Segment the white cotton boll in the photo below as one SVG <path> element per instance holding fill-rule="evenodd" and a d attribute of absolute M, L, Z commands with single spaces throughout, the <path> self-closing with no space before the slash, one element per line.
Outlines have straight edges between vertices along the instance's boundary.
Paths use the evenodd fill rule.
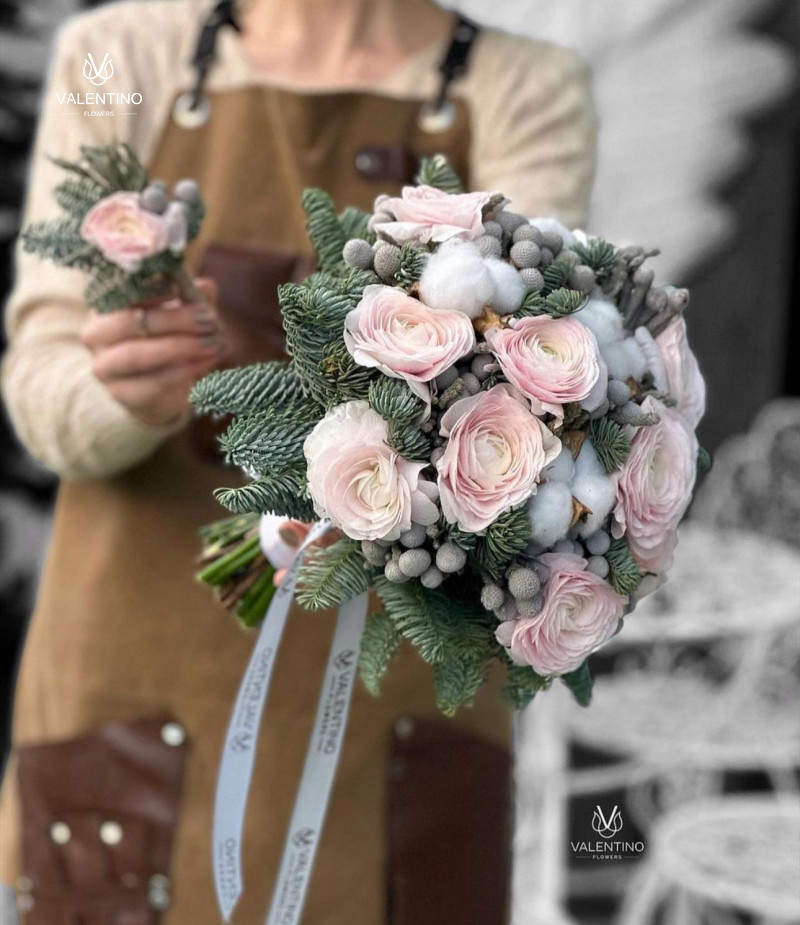
<path fill-rule="evenodd" d="M 600 350 L 607 365 L 609 376 L 615 379 L 625 380 L 631 377 L 640 381 L 647 369 L 647 363 L 644 353 L 633 337 L 629 337 L 619 342 L 602 345 Z"/>
<path fill-rule="evenodd" d="M 424 304 L 436 309 L 461 311 L 471 318 L 478 318 L 492 298 L 495 290 L 493 279 L 478 248 L 469 242 L 455 240 L 444 244 L 429 258 L 419 284 L 420 298 Z"/>
<path fill-rule="evenodd" d="M 616 306 L 610 301 L 603 299 L 590 299 L 581 309 L 573 313 L 572 317 L 578 320 L 593 332 L 600 346 L 620 341 L 626 336 L 621 315 Z"/>
<path fill-rule="evenodd" d="M 509 264 L 502 260 L 494 258 L 485 260 L 485 265 L 492 278 L 493 284 L 493 293 L 490 303 L 498 315 L 504 315 L 512 313 L 518 309 L 521 305 L 527 289 L 517 270 Z"/>
<path fill-rule="evenodd" d="M 576 477 L 587 475 L 592 476 L 604 476 L 606 471 L 596 452 L 590 439 L 588 438 L 583 441 L 581 449 L 575 461 L 575 473 Z"/>
<path fill-rule="evenodd" d="M 643 326 L 636 329 L 634 336 L 646 359 L 648 369 L 652 375 L 655 389 L 659 391 L 668 392 L 668 383 L 665 368 L 660 350 L 649 330 Z"/>
<path fill-rule="evenodd" d="M 537 493 L 529 500 L 528 509 L 532 527 L 532 541 L 548 548 L 565 537 L 569 530 L 573 512 L 572 493 L 568 485 L 562 482 L 551 481 L 539 486 Z"/>
<path fill-rule="evenodd" d="M 616 491 L 614 482 L 607 475 L 589 474 L 577 475 L 572 487 L 572 495 L 592 511 L 584 521 L 580 521 L 577 526 L 577 531 L 580 536 L 587 537 L 603 527 L 616 501 Z"/>
<path fill-rule="evenodd" d="M 536 226 L 540 231 L 545 232 L 552 231 L 560 235 L 563 241 L 564 247 L 571 247 L 576 241 L 575 235 L 564 224 L 554 217 L 538 217 L 530 219 L 530 224 Z"/>
<path fill-rule="evenodd" d="M 290 547 L 281 537 L 278 531 L 281 525 L 286 524 L 288 519 L 284 516 L 273 514 L 263 514 L 259 524 L 259 536 L 261 549 L 264 555 L 275 569 L 287 568 L 292 562 L 297 552 L 295 548 Z"/>
<path fill-rule="evenodd" d="M 570 484 L 575 474 L 575 464 L 571 453 L 567 447 L 562 444 L 561 450 L 558 456 L 548 465 L 542 470 L 542 474 L 545 480 L 561 482 Z"/>

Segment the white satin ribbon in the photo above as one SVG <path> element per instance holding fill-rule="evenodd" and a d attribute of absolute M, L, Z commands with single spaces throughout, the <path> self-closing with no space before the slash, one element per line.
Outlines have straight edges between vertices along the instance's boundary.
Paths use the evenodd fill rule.
<path fill-rule="evenodd" d="M 323 536 L 331 527 L 326 520 L 312 527 L 275 593 L 268 609 L 240 687 L 226 735 L 216 789 L 213 829 L 213 861 L 215 888 L 220 911 L 225 922 L 229 921 L 243 888 L 241 856 L 246 807 L 256 755 L 259 728 L 268 693 L 277 654 L 293 599 L 298 573 L 308 547 Z"/>

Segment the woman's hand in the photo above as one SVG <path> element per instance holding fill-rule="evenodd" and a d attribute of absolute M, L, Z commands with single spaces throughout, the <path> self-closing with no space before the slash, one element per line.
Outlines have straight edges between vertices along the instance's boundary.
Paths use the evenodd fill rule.
<path fill-rule="evenodd" d="M 134 307 L 105 315 L 92 313 L 81 334 L 81 341 L 92 351 L 92 372 L 108 389 L 112 396 L 142 422 L 153 425 L 172 423 L 188 410 L 188 398 L 191 388 L 197 380 L 218 366 L 225 353 L 225 343 L 216 310 L 217 289 L 213 281 L 204 279 L 194 281 L 208 302 L 191 304 L 172 299 Z"/>

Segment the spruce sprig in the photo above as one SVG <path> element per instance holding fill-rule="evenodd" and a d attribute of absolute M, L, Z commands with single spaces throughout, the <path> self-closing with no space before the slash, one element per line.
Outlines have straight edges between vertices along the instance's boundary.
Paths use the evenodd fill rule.
<path fill-rule="evenodd" d="M 329 547 L 312 547 L 298 573 L 297 602 L 308 610 L 320 610 L 332 608 L 354 598 L 368 589 L 371 582 L 371 570 L 367 567 L 359 542 L 343 536 Z"/>
<path fill-rule="evenodd" d="M 365 627 L 360 646 L 359 671 L 361 679 L 369 693 L 376 697 L 380 695 L 380 682 L 387 669 L 390 662 L 398 650 L 402 637 L 395 623 L 383 609 L 370 618 Z"/>
<path fill-rule="evenodd" d="M 605 417 L 592 422 L 590 426 L 590 435 L 592 444 L 599 458 L 605 469 L 609 473 L 622 468 L 630 455 L 631 443 L 625 428 L 612 420 Z"/>
<path fill-rule="evenodd" d="M 626 596 L 631 594 L 637 589 L 644 577 L 644 574 L 634 559 L 625 538 L 613 539 L 606 556 L 610 568 L 609 581 L 614 589 L 618 593 Z"/>

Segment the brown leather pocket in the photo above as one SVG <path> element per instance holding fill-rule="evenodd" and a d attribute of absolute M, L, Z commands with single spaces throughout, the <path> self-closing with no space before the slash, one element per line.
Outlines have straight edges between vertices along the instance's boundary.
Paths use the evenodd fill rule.
<path fill-rule="evenodd" d="M 185 734 L 179 723 L 161 719 L 105 726 L 93 734 L 66 741 L 22 747 L 16 750 L 22 823 L 22 863 L 19 902 L 29 925 L 61 925 L 78 921 L 83 925 L 156 925 L 169 904 L 170 860 L 178 816 L 186 749 Z"/>
<path fill-rule="evenodd" d="M 388 920 L 391 925 L 438 925 L 457 922 L 461 925 L 501 925 L 505 922 L 509 876 L 511 765 L 508 753 L 502 748 L 466 732 L 447 720 L 404 718 L 397 721 L 391 748 L 388 790 Z"/>

